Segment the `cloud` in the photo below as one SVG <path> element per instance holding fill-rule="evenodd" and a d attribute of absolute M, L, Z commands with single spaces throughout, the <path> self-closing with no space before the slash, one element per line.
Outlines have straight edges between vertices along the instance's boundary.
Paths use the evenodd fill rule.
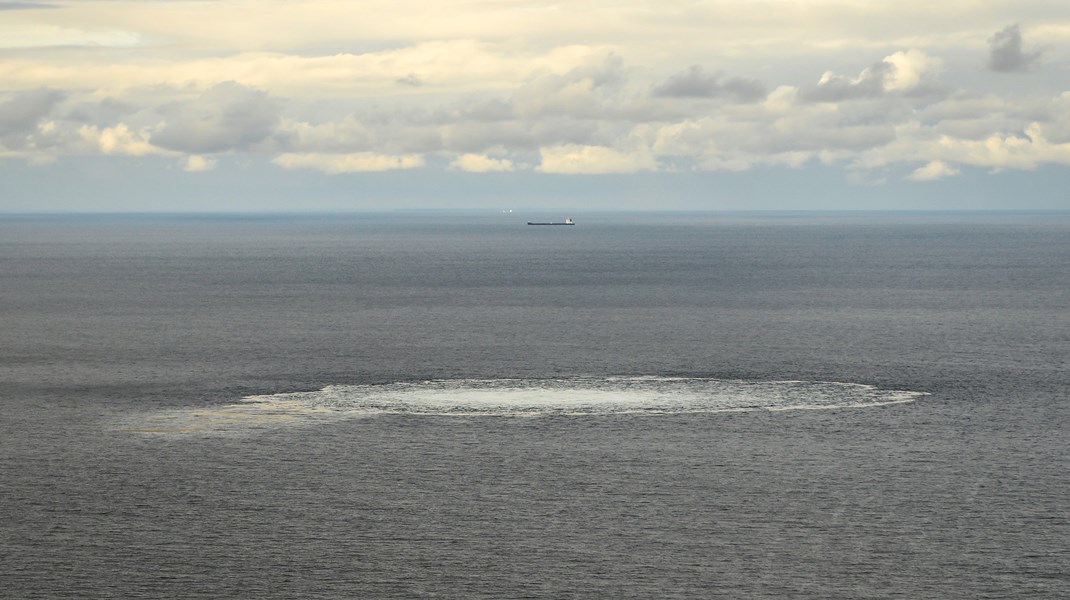
<path fill-rule="evenodd" d="M 129 47 L 139 45 L 142 40 L 138 33 L 112 29 L 86 29 L 77 24 L 56 25 L 32 21 L 25 18 L 20 21 L 0 22 L 0 48 L 11 50 L 24 49 L 53 49 L 83 47 L 99 48 L 106 47 Z M 6 17 L 20 13 L 0 10 Z M 43 11 L 33 11 L 38 14 Z M 54 11 L 60 13 L 64 11 Z"/>
<path fill-rule="evenodd" d="M 992 71 L 1005 72 L 1026 71 L 1036 64 L 1041 55 L 1040 51 L 1027 53 L 1023 52 L 1021 32 L 1018 23 L 1006 27 L 989 39 L 990 51 L 988 67 Z"/>
<path fill-rule="evenodd" d="M 885 89 L 891 91 L 903 91 L 915 89 L 924 84 L 927 76 L 939 68 L 943 64 L 941 60 L 916 49 L 911 49 L 903 51 L 898 51 L 882 59 L 883 63 L 891 64 L 894 68 L 886 76 L 884 81 Z"/>
<path fill-rule="evenodd" d="M 149 132 L 145 130 L 133 131 L 124 123 L 120 123 L 113 127 L 99 128 L 95 126 L 84 125 L 78 129 L 82 139 L 92 147 L 107 155 L 118 155 L 141 156 L 151 154 L 168 154 L 169 152 L 152 145 L 149 141 Z"/>
<path fill-rule="evenodd" d="M 228 169 L 244 161 L 220 160 L 217 155 L 242 153 L 284 168 L 339 173 L 422 167 L 478 172 L 619 173 L 659 170 L 745 170 L 776 164 L 802 169 L 815 162 L 864 175 L 902 173 L 919 179 L 954 168 L 1026 169 L 1068 162 L 1070 96 L 1062 76 L 1025 78 L 1021 86 L 995 88 L 962 67 L 991 28 L 990 16 L 909 0 L 889 5 L 838 0 L 818 3 L 778 2 L 776 11 L 754 2 L 676 3 L 668 9 L 650 0 L 617 3 L 471 2 L 416 3 L 405 0 L 354 3 L 314 0 L 263 12 L 254 1 L 106 3 L 65 1 L 62 10 L 9 10 L 0 24 L 0 46 L 6 46 L 0 66 L 0 156 L 46 161 L 66 155 L 161 155 L 189 170 Z M 1053 55 L 1070 24 L 1069 14 L 1044 7 L 1024 46 L 1018 26 L 1010 26 L 992 37 L 993 63 L 1019 70 L 1037 63 L 1041 44 Z M 939 82 L 943 60 L 948 62 L 956 90 Z M 234 15 L 242 15 L 245 28 L 233 29 Z"/>
<path fill-rule="evenodd" d="M 215 153 L 249 148 L 271 136 L 277 130 L 280 120 L 281 105 L 264 92 L 232 82 L 223 82 L 212 87 L 192 101 L 164 107 L 165 125 L 152 134 L 151 143 L 163 148 L 192 154 Z"/>
<path fill-rule="evenodd" d="M 588 146 L 571 144 L 540 149 L 541 163 L 538 170 L 545 173 L 581 174 L 629 173 L 656 170 L 657 164 L 652 154 L 646 148 L 626 152 L 603 146 Z"/>
<path fill-rule="evenodd" d="M 198 155 L 192 155 L 187 157 L 184 162 L 183 169 L 188 172 L 200 172 L 212 170 L 216 167 L 216 160 L 214 159 Z"/>
<path fill-rule="evenodd" d="M 492 122 L 509 120 L 517 117 L 511 101 L 500 98 L 492 98 L 466 104 L 458 113 L 462 118 L 478 121 Z"/>
<path fill-rule="evenodd" d="M 284 153 L 274 158 L 272 162 L 287 169 L 311 169 L 330 174 L 335 174 L 357 172 L 371 172 L 401 169 L 410 169 L 424 166 L 426 160 L 419 154 L 392 155 L 380 154 L 372 152 L 358 152 L 346 154 L 306 153 Z"/>
<path fill-rule="evenodd" d="M 799 90 L 799 99 L 811 102 L 839 102 L 856 99 L 881 97 L 890 93 L 899 93 L 915 91 L 927 83 L 933 84 L 927 80 L 928 75 L 939 67 L 941 61 L 915 49 L 893 53 L 865 69 L 855 78 L 844 77 L 827 70 L 816 85 L 806 86 Z"/>
<path fill-rule="evenodd" d="M 50 114 L 55 106 L 67 97 L 66 93 L 58 90 L 44 88 L 16 94 L 0 105 L 0 137 L 10 134 L 27 132 L 36 129 L 39 121 Z"/>
<path fill-rule="evenodd" d="M 563 74 L 548 74 L 537 77 L 523 85 L 514 93 L 513 108 L 521 116 L 530 118 L 543 116 L 566 115 L 583 118 L 594 118 L 605 115 L 605 101 L 625 79 L 622 59 L 615 55 L 607 55 L 600 63 L 578 66 Z"/>
<path fill-rule="evenodd" d="M 1023 132 L 1011 134 L 997 133 L 980 140 L 959 139 L 944 136 L 930 152 L 940 155 L 961 164 L 990 167 L 994 169 L 1013 169 L 1032 170 L 1043 164 L 1053 164 L 1070 165 L 1070 143 L 1053 143 L 1047 140 L 1039 123 L 1031 123 Z"/>
<path fill-rule="evenodd" d="M 470 153 L 466 153 L 458 157 L 450 163 L 450 168 L 471 172 L 501 172 L 514 170 L 514 165 L 512 161 L 507 159 L 497 159 L 482 154 Z"/>
<path fill-rule="evenodd" d="M 418 77 L 415 73 L 410 73 L 405 76 L 395 80 L 400 85 L 408 86 L 413 87 L 419 87 L 424 84 L 423 80 Z"/>
<path fill-rule="evenodd" d="M 898 127 L 895 139 L 887 144 L 847 156 L 848 167 L 852 169 L 867 169 L 882 168 L 890 165 L 915 163 L 920 160 L 935 161 L 949 165 L 953 164 L 987 168 L 996 171 L 1009 170 L 1032 170 L 1044 165 L 1070 166 L 1070 142 L 1053 142 L 1047 139 L 1042 123 L 1032 123 L 1016 133 L 995 133 L 979 138 L 964 138 L 935 132 L 931 129 L 912 123 Z M 912 179 L 943 173 L 940 167 L 927 164 Z"/>
<path fill-rule="evenodd" d="M 682 98 L 723 98 L 743 102 L 755 102 L 764 99 L 768 92 L 760 81 L 740 78 L 729 78 L 722 81 L 720 74 L 706 74 L 700 65 L 692 65 L 686 72 L 674 75 L 664 82 L 654 88 L 652 94 L 659 97 Z"/>
<path fill-rule="evenodd" d="M 857 78 L 851 78 L 837 75 L 831 71 L 826 71 L 816 85 L 801 88 L 799 94 L 800 99 L 812 102 L 839 102 L 850 99 L 879 97 L 885 92 L 885 81 L 895 69 L 895 65 L 882 60 L 863 70 Z"/>
<path fill-rule="evenodd" d="M 306 122 L 283 119 L 276 137 L 285 150 L 292 152 L 346 153 L 371 150 L 375 134 L 369 127 L 352 115 L 340 119 L 314 124 Z"/>
<path fill-rule="evenodd" d="M 62 5 L 42 2 L 13 2 L 0 2 L 0 11 L 9 10 L 47 9 L 60 8 Z"/>
<path fill-rule="evenodd" d="M 82 32 L 67 26 L 45 30 L 18 23 L 6 25 L 0 21 L 0 48 L 13 46 L 32 48 L 43 45 L 54 46 L 49 52 L 26 50 L 8 52 L 0 63 L 0 78 L 6 89 L 29 89 L 48 86 L 69 89 L 90 89 L 116 96 L 130 90 L 158 90 L 161 94 L 190 89 L 203 90 L 224 82 L 233 82 L 293 100 L 397 98 L 433 94 L 485 93 L 507 90 L 544 75 L 561 75 L 572 69 L 602 61 L 608 50 L 584 45 L 571 45 L 523 52 L 497 44 L 473 40 L 439 40 L 399 46 L 394 42 L 387 47 L 354 52 L 288 52 L 270 44 L 264 49 L 215 55 L 205 50 L 145 48 L 138 52 L 102 49 L 142 44 L 135 35 L 122 32 Z M 98 52 L 75 54 L 71 49 L 75 45 L 93 46 Z M 352 47 L 355 43 L 351 38 L 342 47 Z"/>
<path fill-rule="evenodd" d="M 728 115 L 720 112 L 704 117 L 656 125 L 651 147 L 658 156 L 670 156 L 693 160 L 702 168 L 740 170 L 771 164 L 801 165 L 819 153 L 833 152 L 843 156 L 852 156 L 870 149 L 883 146 L 896 139 L 896 123 L 911 114 L 893 106 L 899 99 L 881 99 L 835 105 L 829 103 L 805 104 L 782 107 L 779 101 L 770 106 L 752 106 L 742 115 Z M 786 95 L 781 89 L 776 95 Z"/>
<path fill-rule="evenodd" d="M 924 166 L 917 169 L 906 178 L 913 181 L 932 181 L 959 174 L 960 170 L 940 160 L 933 160 Z"/>

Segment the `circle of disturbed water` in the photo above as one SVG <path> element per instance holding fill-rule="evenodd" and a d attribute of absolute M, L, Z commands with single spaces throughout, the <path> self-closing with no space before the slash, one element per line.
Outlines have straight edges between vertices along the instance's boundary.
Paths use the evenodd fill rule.
<path fill-rule="evenodd" d="M 463 417 L 508 417 L 687 414 L 762 410 L 777 411 L 873 407 L 912 402 L 926 393 L 906 390 L 884 390 L 868 385 L 838 382 L 790 381 L 749 381 L 686 377 L 611 377 L 607 378 L 433 380 L 372 385 L 332 385 L 315 391 L 249 396 L 236 403 L 208 409 L 176 410 L 142 416 L 140 424 L 123 429 L 146 432 L 229 431 L 276 425 L 391 414 Z"/>

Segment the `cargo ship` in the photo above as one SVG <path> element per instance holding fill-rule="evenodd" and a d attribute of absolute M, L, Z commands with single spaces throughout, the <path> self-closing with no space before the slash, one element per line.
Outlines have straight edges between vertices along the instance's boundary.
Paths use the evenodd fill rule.
<path fill-rule="evenodd" d="M 568 225 L 570 226 L 575 224 L 572 218 L 568 218 L 561 222 L 527 222 L 528 225 Z"/>

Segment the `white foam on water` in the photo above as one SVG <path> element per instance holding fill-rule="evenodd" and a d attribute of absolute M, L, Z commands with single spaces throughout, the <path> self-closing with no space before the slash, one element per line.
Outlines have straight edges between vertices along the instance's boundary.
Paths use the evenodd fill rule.
<path fill-rule="evenodd" d="M 868 408 L 913 402 L 927 393 L 902 390 L 882 390 L 870 385 L 834 382 L 725 380 L 689 377 L 635 376 L 631 377 L 544 379 L 470 379 L 403 382 L 381 385 L 332 385 L 316 391 L 250 396 L 236 403 L 208 409 L 175 410 L 150 413 L 126 421 L 120 430 L 154 434 L 210 433 L 231 432 L 382 415 L 411 415 L 449 417 L 509 417 L 651 415 L 767 411 L 790 411 Z"/>

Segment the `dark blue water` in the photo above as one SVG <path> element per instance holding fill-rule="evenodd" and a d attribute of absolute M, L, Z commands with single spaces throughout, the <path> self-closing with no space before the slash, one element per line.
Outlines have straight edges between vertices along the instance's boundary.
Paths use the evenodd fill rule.
<path fill-rule="evenodd" d="M 0 226 L 0 594 L 12 598 L 295 598 L 526 597 L 1061 598 L 1070 590 L 1070 215 L 594 215 L 580 215 L 577 227 L 525 227 L 529 215 L 394 214 L 329 217 L 5 217 Z M 640 377 L 639 393 L 681 398 L 668 381 L 730 382 L 755 398 L 728 412 L 672 412 L 644 396 L 626 396 L 627 410 L 573 410 L 569 402 L 622 391 L 610 378 Z M 910 402 L 864 407 L 846 401 L 775 411 L 786 380 L 854 384 L 928 393 Z M 346 412 L 362 389 L 429 385 L 447 388 L 445 411 Z M 350 391 L 252 414 L 234 410 L 246 396 L 315 391 L 327 386 Z M 557 406 L 533 415 L 482 414 L 503 385 L 524 402 Z"/>

